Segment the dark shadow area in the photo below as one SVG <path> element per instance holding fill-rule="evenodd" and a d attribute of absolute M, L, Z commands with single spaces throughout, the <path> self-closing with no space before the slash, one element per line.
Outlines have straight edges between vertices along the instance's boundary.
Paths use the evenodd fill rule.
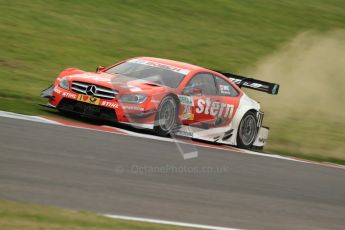
<path fill-rule="evenodd" d="M 154 131 L 147 129 L 141 129 L 130 125 L 114 122 L 112 122 L 100 119 L 95 118 L 91 118 L 87 116 L 78 114 L 71 112 L 58 111 L 58 110 L 51 108 L 46 107 L 42 107 L 41 110 L 55 117 L 58 117 L 62 119 L 66 119 L 66 118 L 73 121 L 78 122 L 84 123 L 92 125 L 97 125 L 101 126 L 104 125 L 116 128 L 124 129 L 130 131 L 142 134 L 152 135 L 153 136 L 157 136 L 154 132 Z M 229 145 L 225 145 L 214 141 L 213 142 L 209 141 L 196 139 L 182 136 L 177 136 L 175 137 L 177 140 L 186 141 L 192 141 L 201 143 L 210 144 L 217 146 L 229 146 L 238 148 L 239 147 Z M 254 151 L 262 153 L 266 153 L 261 149 L 250 149 Z"/>

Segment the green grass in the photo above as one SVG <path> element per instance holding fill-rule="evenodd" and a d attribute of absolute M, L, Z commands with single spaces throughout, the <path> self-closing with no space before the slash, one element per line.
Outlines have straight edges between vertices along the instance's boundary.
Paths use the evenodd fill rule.
<path fill-rule="evenodd" d="M 52 230 L 59 229 L 88 230 L 115 230 L 119 229 L 124 230 L 147 230 L 151 229 L 164 230 L 184 230 L 195 229 L 193 228 L 185 228 L 168 225 L 151 224 L 142 222 L 111 219 L 89 212 L 68 210 L 59 208 L 54 208 L 41 205 L 35 205 L 27 203 L 0 200 L 0 225 L 2 230 L 7 230 L 16 229 L 35 230 L 48 229 Z"/>
<path fill-rule="evenodd" d="M 196 1 L 189 0 L 181 1 L 112 1 L 76 0 L 72 1 L 42 0 L 16 0 L 10 1 L 0 0 L 0 110 L 4 110 L 32 114 L 45 114 L 37 104 L 44 102 L 39 96 L 40 91 L 51 83 L 61 70 L 68 67 L 78 67 L 92 72 L 99 65 L 109 65 L 125 58 L 136 56 L 153 56 L 179 60 L 211 68 L 243 73 L 255 68 L 266 57 L 279 50 L 301 33 L 307 31 L 314 31 L 319 34 L 328 34 L 331 30 L 345 29 L 345 2 L 341 0 L 333 0 L 277 1 L 273 0 L 259 1 Z M 298 97 L 294 94 L 288 94 L 290 90 L 313 76 L 303 75 L 301 82 L 285 81 L 281 88 L 281 95 L 261 100 L 266 113 L 266 122 L 271 128 L 267 151 L 322 160 L 327 159 L 338 162 L 345 159 L 345 127 L 344 123 L 345 111 L 342 89 L 336 88 L 344 83 L 343 73 L 336 76 L 329 88 L 341 96 L 336 104 L 337 116 L 332 115 L 332 110 L 325 108 L 322 113 L 310 113 L 310 108 L 299 102 L 301 98 L 312 99 L 313 95 L 303 95 Z M 279 100 L 284 104 L 284 92 L 298 104 L 293 108 L 280 106 L 273 102 Z M 267 75 L 259 75 L 263 79 L 269 79 Z M 344 60 L 342 55 L 338 60 Z"/>

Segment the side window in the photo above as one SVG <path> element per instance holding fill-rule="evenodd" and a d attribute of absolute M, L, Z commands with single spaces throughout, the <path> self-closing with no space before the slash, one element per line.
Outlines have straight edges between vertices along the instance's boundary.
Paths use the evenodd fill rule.
<path fill-rule="evenodd" d="M 215 76 L 217 86 L 219 94 L 219 95 L 224 96 L 228 96 L 235 97 L 239 95 L 239 94 L 235 88 L 232 85 L 222 78 L 217 76 Z"/>
<path fill-rule="evenodd" d="M 193 93 L 195 89 L 199 89 L 201 90 L 201 94 L 206 95 L 217 95 L 217 91 L 213 75 L 205 73 L 201 73 L 192 77 L 192 78 L 187 85 L 185 89 L 186 93 L 191 92 L 188 94 L 193 94 Z"/>

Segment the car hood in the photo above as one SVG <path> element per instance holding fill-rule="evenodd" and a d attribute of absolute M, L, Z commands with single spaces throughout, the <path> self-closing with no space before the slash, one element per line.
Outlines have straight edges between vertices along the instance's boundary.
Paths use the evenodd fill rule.
<path fill-rule="evenodd" d="M 113 89 L 120 93 L 137 92 L 137 93 L 144 92 L 150 92 L 154 90 L 158 92 L 163 91 L 169 90 L 169 87 L 158 84 L 144 80 L 140 79 L 131 78 L 123 75 L 117 74 L 111 74 L 102 72 L 96 73 L 89 72 L 80 73 L 68 76 L 68 79 L 70 82 L 75 81 L 84 82 L 105 87 Z"/>

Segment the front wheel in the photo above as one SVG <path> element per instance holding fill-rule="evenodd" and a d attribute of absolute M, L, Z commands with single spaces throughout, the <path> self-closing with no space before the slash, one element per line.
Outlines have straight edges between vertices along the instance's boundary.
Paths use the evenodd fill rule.
<path fill-rule="evenodd" d="M 257 120 L 255 112 L 251 111 L 248 111 L 243 117 L 241 121 L 238 129 L 237 140 L 237 145 L 238 147 L 247 149 L 251 148 L 254 142 L 257 135 L 258 130 L 257 125 Z"/>
<path fill-rule="evenodd" d="M 175 99 L 171 96 L 166 96 L 161 102 L 158 109 L 156 116 L 156 118 L 154 130 L 158 136 L 168 136 L 174 129 L 176 125 L 177 115 L 177 103 Z"/>

